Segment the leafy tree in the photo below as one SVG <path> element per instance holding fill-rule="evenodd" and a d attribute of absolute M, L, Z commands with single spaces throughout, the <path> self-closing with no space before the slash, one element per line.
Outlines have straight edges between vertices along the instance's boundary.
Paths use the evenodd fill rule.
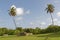
<path fill-rule="evenodd" d="M 8 29 L 8 35 L 14 35 L 15 30 L 10 29 L 9 31 Z"/>
<path fill-rule="evenodd" d="M 58 28 L 60 27 L 55 25 L 51 25 L 49 26 L 48 27 L 46 30 L 47 33 L 53 33 L 51 32 L 55 33 L 59 31 Z M 48 39 L 49 35 L 47 35 L 45 39 L 46 40 Z"/>
<path fill-rule="evenodd" d="M 0 36 L 4 36 L 3 35 L 8 33 L 8 29 L 6 28 L 0 28 Z"/>
<path fill-rule="evenodd" d="M 25 31 L 21 28 L 23 27 L 18 27 L 15 29 L 21 31 L 19 32 L 23 32 Z"/>
<path fill-rule="evenodd" d="M 24 31 L 28 33 L 30 33 L 30 32 L 29 28 L 25 28 Z"/>
<path fill-rule="evenodd" d="M 46 30 L 47 29 L 41 29 L 41 32 L 39 33 L 43 34 L 47 33 Z"/>
<path fill-rule="evenodd" d="M 30 33 L 33 33 L 33 28 L 29 28 Z"/>
<path fill-rule="evenodd" d="M 20 33 L 20 31 L 19 30 L 15 30 L 14 34 L 17 35 L 21 34 Z"/>
<path fill-rule="evenodd" d="M 4 35 L 4 31 L 3 33 L 2 28 L 0 28 L 0 36 L 3 36 Z"/>
<path fill-rule="evenodd" d="M 33 33 L 33 29 L 31 28 L 25 28 L 24 31 L 28 33 Z"/>
<path fill-rule="evenodd" d="M 8 33 L 8 29 L 6 28 L 1 28 L 5 35 L 6 34 Z"/>
<path fill-rule="evenodd" d="M 60 26 L 55 25 L 53 26 L 54 25 L 49 25 L 47 29 L 46 28 L 47 33 L 56 32 L 60 31 Z"/>
<path fill-rule="evenodd" d="M 33 32 L 35 34 L 39 34 L 41 31 L 41 29 L 37 27 L 36 27 Z"/>

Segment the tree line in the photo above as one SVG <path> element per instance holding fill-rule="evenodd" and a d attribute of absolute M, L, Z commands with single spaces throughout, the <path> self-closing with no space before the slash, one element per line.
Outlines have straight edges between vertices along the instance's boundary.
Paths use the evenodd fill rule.
<path fill-rule="evenodd" d="M 4 35 L 5 34 L 11 35 L 15 35 L 19 34 L 23 32 L 36 34 L 43 34 L 48 33 L 52 33 L 60 31 L 60 26 L 54 25 L 55 26 L 50 25 L 46 28 L 44 29 L 38 28 L 40 27 L 32 28 L 26 28 L 18 27 L 15 29 L 2 28 L 0 28 L 0 36 Z"/>

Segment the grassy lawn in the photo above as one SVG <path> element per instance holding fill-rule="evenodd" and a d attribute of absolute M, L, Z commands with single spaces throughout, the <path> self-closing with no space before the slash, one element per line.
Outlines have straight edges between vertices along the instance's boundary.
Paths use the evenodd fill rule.
<path fill-rule="evenodd" d="M 0 40 L 44 40 L 45 39 L 47 34 L 38 34 L 40 35 L 36 35 L 28 36 L 18 36 L 20 37 L 16 36 L 0 36 Z M 55 36 L 51 35 L 49 35 L 48 40 L 60 40 L 60 34 L 59 36 L 57 35 L 58 36 L 53 35 Z"/>

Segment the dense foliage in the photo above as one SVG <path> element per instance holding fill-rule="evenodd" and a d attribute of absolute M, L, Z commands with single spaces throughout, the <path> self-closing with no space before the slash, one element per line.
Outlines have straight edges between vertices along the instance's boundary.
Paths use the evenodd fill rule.
<path fill-rule="evenodd" d="M 22 32 L 31 33 L 35 34 L 39 34 L 50 33 L 56 32 L 60 31 L 60 26 L 55 25 L 53 26 L 54 25 L 49 25 L 48 27 L 44 29 L 40 29 L 39 27 L 33 28 L 35 29 L 31 28 L 24 28 L 24 29 L 21 27 L 17 27 L 17 28 L 13 30 L 13 29 L 1 28 L 0 29 L 0 36 L 4 35 L 5 34 L 12 35 L 16 35 Z"/>

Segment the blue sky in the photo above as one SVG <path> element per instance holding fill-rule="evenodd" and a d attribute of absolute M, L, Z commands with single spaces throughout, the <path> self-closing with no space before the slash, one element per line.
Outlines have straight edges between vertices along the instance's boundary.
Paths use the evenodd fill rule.
<path fill-rule="evenodd" d="M 8 13 L 9 13 L 8 9 L 9 10 L 11 6 L 15 6 L 17 9 L 17 16 L 16 14 L 15 19 L 17 26 L 17 27 L 30 28 L 40 27 L 41 28 L 45 28 L 52 23 L 51 22 L 50 14 L 47 14 L 45 10 L 45 9 L 47 6 L 47 4 L 51 4 L 50 3 L 54 5 L 55 6 L 55 10 L 53 15 L 52 13 L 54 20 L 54 24 L 59 25 L 60 25 L 60 8 L 59 10 L 60 6 L 60 0 L 0 0 L 0 27 L 5 27 L 14 29 L 15 28 L 11 15 L 10 17 Z"/>

